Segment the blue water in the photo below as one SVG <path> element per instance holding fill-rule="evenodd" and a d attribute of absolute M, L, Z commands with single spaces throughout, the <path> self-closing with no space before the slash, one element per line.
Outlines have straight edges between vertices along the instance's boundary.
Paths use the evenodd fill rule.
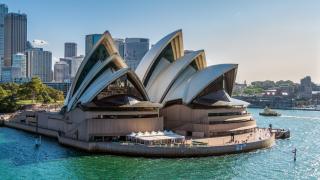
<path fill-rule="evenodd" d="M 246 153 L 215 157 L 171 159 L 162 159 L 140 158 L 106 155 L 92 155 L 59 145 L 54 139 L 46 138 L 42 138 L 42 145 L 38 149 L 34 147 L 34 139 L 35 135 L 21 131 L 2 127 L 0 130 L 0 179 L 114 179 L 320 179 L 320 112 L 308 111 L 290 111 L 288 110 L 278 111 L 284 115 L 281 117 L 263 117 L 258 115 L 259 109 L 248 109 L 257 120 L 259 126 L 267 127 L 271 123 L 274 127 L 287 128 L 291 130 L 292 136 L 289 140 L 278 140 L 273 148 Z M 292 149 L 297 148 L 297 162 L 293 161 Z"/>

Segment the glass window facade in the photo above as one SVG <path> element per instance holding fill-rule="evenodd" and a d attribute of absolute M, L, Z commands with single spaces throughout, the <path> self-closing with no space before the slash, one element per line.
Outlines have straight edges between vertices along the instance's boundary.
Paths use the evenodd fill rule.
<path fill-rule="evenodd" d="M 118 106 L 122 105 L 129 104 L 134 101 L 141 101 L 145 100 L 141 92 L 134 86 L 133 82 L 128 75 L 124 75 L 116 80 L 110 84 L 103 90 L 97 95 L 93 101 L 96 105 L 103 106 Z"/>

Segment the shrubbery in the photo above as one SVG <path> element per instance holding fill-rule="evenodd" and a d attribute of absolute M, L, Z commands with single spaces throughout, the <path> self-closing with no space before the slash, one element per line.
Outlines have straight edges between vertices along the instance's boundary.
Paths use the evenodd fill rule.
<path fill-rule="evenodd" d="M 53 103 L 59 101 L 63 101 L 64 99 L 63 92 L 54 89 L 45 85 L 41 82 L 40 78 L 36 77 L 34 77 L 31 81 L 23 84 L 19 85 L 15 83 L 8 83 L 0 84 L 0 112 L 13 112 L 20 108 L 18 101 L 30 100 L 34 103 L 38 102 L 43 103 Z"/>

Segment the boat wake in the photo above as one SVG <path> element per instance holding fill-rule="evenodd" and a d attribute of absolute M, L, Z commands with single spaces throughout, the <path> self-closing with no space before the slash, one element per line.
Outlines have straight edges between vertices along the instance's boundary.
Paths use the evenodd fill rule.
<path fill-rule="evenodd" d="M 313 117 L 299 116 L 292 116 L 282 115 L 281 117 L 289 118 L 302 119 L 316 120 L 320 120 L 320 117 Z"/>

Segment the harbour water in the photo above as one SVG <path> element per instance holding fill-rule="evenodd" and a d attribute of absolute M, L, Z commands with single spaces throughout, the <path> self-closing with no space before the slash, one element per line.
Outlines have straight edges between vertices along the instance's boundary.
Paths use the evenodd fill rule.
<path fill-rule="evenodd" d="M 275 146 L 269 149 L 264 149 L 252 152 L 246 153 L 214 157 L 172 159 L 158 158 L 154 159 L 150 158 L 142 158 L 107 155 L 92 155 L 59 145 L 55 139 L 42 137 L 42 145 L 38 148 L 34 147 L 35 135 L 21 131 L 0 127 L 0 179 L 108 179 L 112 178 L 121 179 L 201 179 L 320 179 L 320 111 L 306 111 L 278 110 L 283 115 L 280 117 L 264 117 L 257 115 L 262 109 L 248 109 L 257 120 L 259 127 L 267 127 L 270 123 L 275 128 L 283 128 L 290 129 L 291 133 L 291 138 L 286 140 L 277 140 Z M 293 155 L 292 150 L 297 147 L 297 161 L 293 162 Z"/>

